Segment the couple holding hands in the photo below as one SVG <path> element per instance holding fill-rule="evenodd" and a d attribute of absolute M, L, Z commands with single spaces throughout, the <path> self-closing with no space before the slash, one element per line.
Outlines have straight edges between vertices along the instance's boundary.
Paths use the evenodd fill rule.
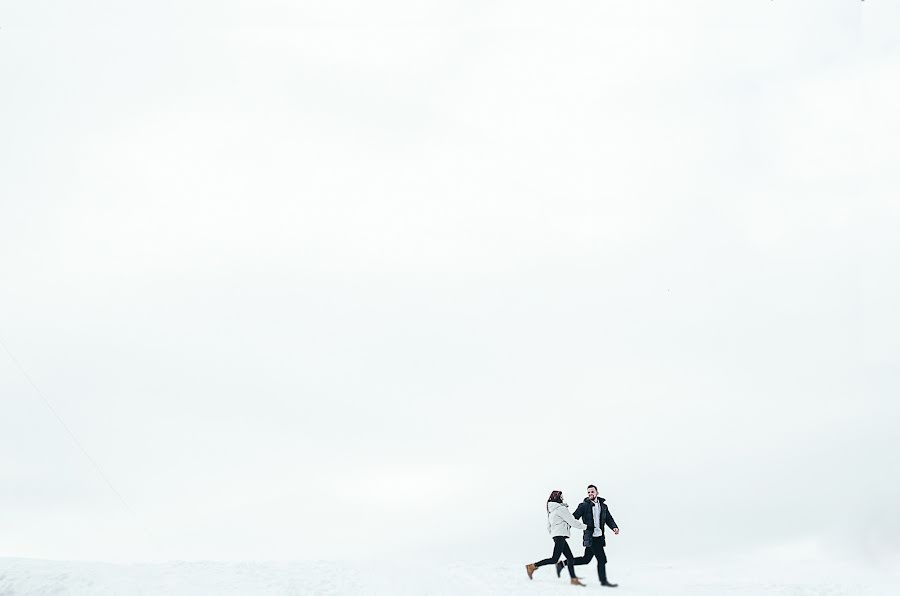
<path fill-rule="evenodd" d="M 598 575 L 601 585 L 614 588 L 618 585 L 608 581 L 605 568 L 607 560 L 604 549 L 605 543 L 605 527 L 609 527 L 615 535 L 619 533 L 619 529 L 609 511 L 604 499 L 597 496 L 597 487 L 592 484 L 587 486 L 587 497 L 577 507 L 574 513 L 570 512 L 561 491 L 557 490 L 552 491 L 547 502 L 548 530 L 555 544 L 552 557 L 525 566 L 530 580 L 536 568 L 554 563 L 558 577 L 563 567 L 567 567 L 572 585 L 585 586 L 575 574 L 574 566 L 587 564 L 596 556 Z M 583 540 L 585 551 L 582 557 L 575 558 L 567 542 L 571 526 L 584 531 Z M 560 555 L 565 555 L 565 561 L 559 561 Z"/>

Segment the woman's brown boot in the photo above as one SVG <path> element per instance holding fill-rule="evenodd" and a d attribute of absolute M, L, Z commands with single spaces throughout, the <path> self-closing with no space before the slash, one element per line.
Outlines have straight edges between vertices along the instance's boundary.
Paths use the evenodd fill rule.
<path fill-rule="evenodd" d="M 570 580 L 571 585 L 583 586 L 587 585 L 583 583 L 576 577 Z"/>
<path fill-rule="evenodd" d="M 533 579 L 532 576 L 534 572 L 537 568 L 534 564 L 527 564 L 526 567 L 526 571 L 528 575 L 529 579 Z"/>

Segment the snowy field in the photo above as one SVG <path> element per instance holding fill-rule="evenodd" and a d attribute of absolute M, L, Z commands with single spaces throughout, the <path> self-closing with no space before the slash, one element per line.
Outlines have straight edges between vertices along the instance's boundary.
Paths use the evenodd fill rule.
<path fill-rule="evenodd" d="M 176 562 L 160 564 L 121 564 L 82 562 L 60 562 L 28 559 L 0 558 L 0 596 L 76 595 L 81 596 L 202 596 L 307 595 L 311 596 L 366 595 L 416 596 L 441 595 L 537 595 L 610 592 L 599 585 L 593 567 L 579 567 L 579 576 L 585 578 L 586 588 L 571 587 L 565 578 L 557 579 L 552 568 L 540 568 L 531 582 L 526 577 L 523 564 L 405 564 L 401 560 L 382 563 L 365 562 Z M 856 596 L 888 596 L 900 593 L 900 577 L 890 569 L 810 561 L 792 563 L 757 560 L 751 562 L 734 559 L 703 564 L 659 565 L 611 565 L 610 578 L 621 584 L 613 593 L 639 595 L 680 594 L 703 595 Z"/>

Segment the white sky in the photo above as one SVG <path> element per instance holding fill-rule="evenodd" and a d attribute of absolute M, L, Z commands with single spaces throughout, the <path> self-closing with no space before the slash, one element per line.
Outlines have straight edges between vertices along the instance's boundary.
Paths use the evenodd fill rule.
<path fill-rule="evenodd" d="M 900 110 L 900 6 L 891 1 L 741 1 L 728 2 L 150 2 L 7 2 L 0 11 L 0 336 L 133 510 L 124 507 L 0 349 L 0 556 L 112 559 L 333 558 L 416 553 L 532 559 L 549 549 L 541 512 L 550 489 L 562 489 L 574 505 L 588 482 L 598 483 L 623 529 L 615 556 L 643 557 L 677 550 L 707 552 L 810 540 L 839 542 L 863 553 L 898 546 L 900 379 Z"/>

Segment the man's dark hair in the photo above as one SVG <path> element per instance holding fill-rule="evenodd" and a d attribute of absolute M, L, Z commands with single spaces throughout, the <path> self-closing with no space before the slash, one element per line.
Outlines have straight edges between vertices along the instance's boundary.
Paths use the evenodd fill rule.
<path fill-rule="evenodd" d="M 591 484 L 587 486 L 587 489 L 593 488 L 596 492 L 598 490 L 596 486 L 592 484 Z"/>

